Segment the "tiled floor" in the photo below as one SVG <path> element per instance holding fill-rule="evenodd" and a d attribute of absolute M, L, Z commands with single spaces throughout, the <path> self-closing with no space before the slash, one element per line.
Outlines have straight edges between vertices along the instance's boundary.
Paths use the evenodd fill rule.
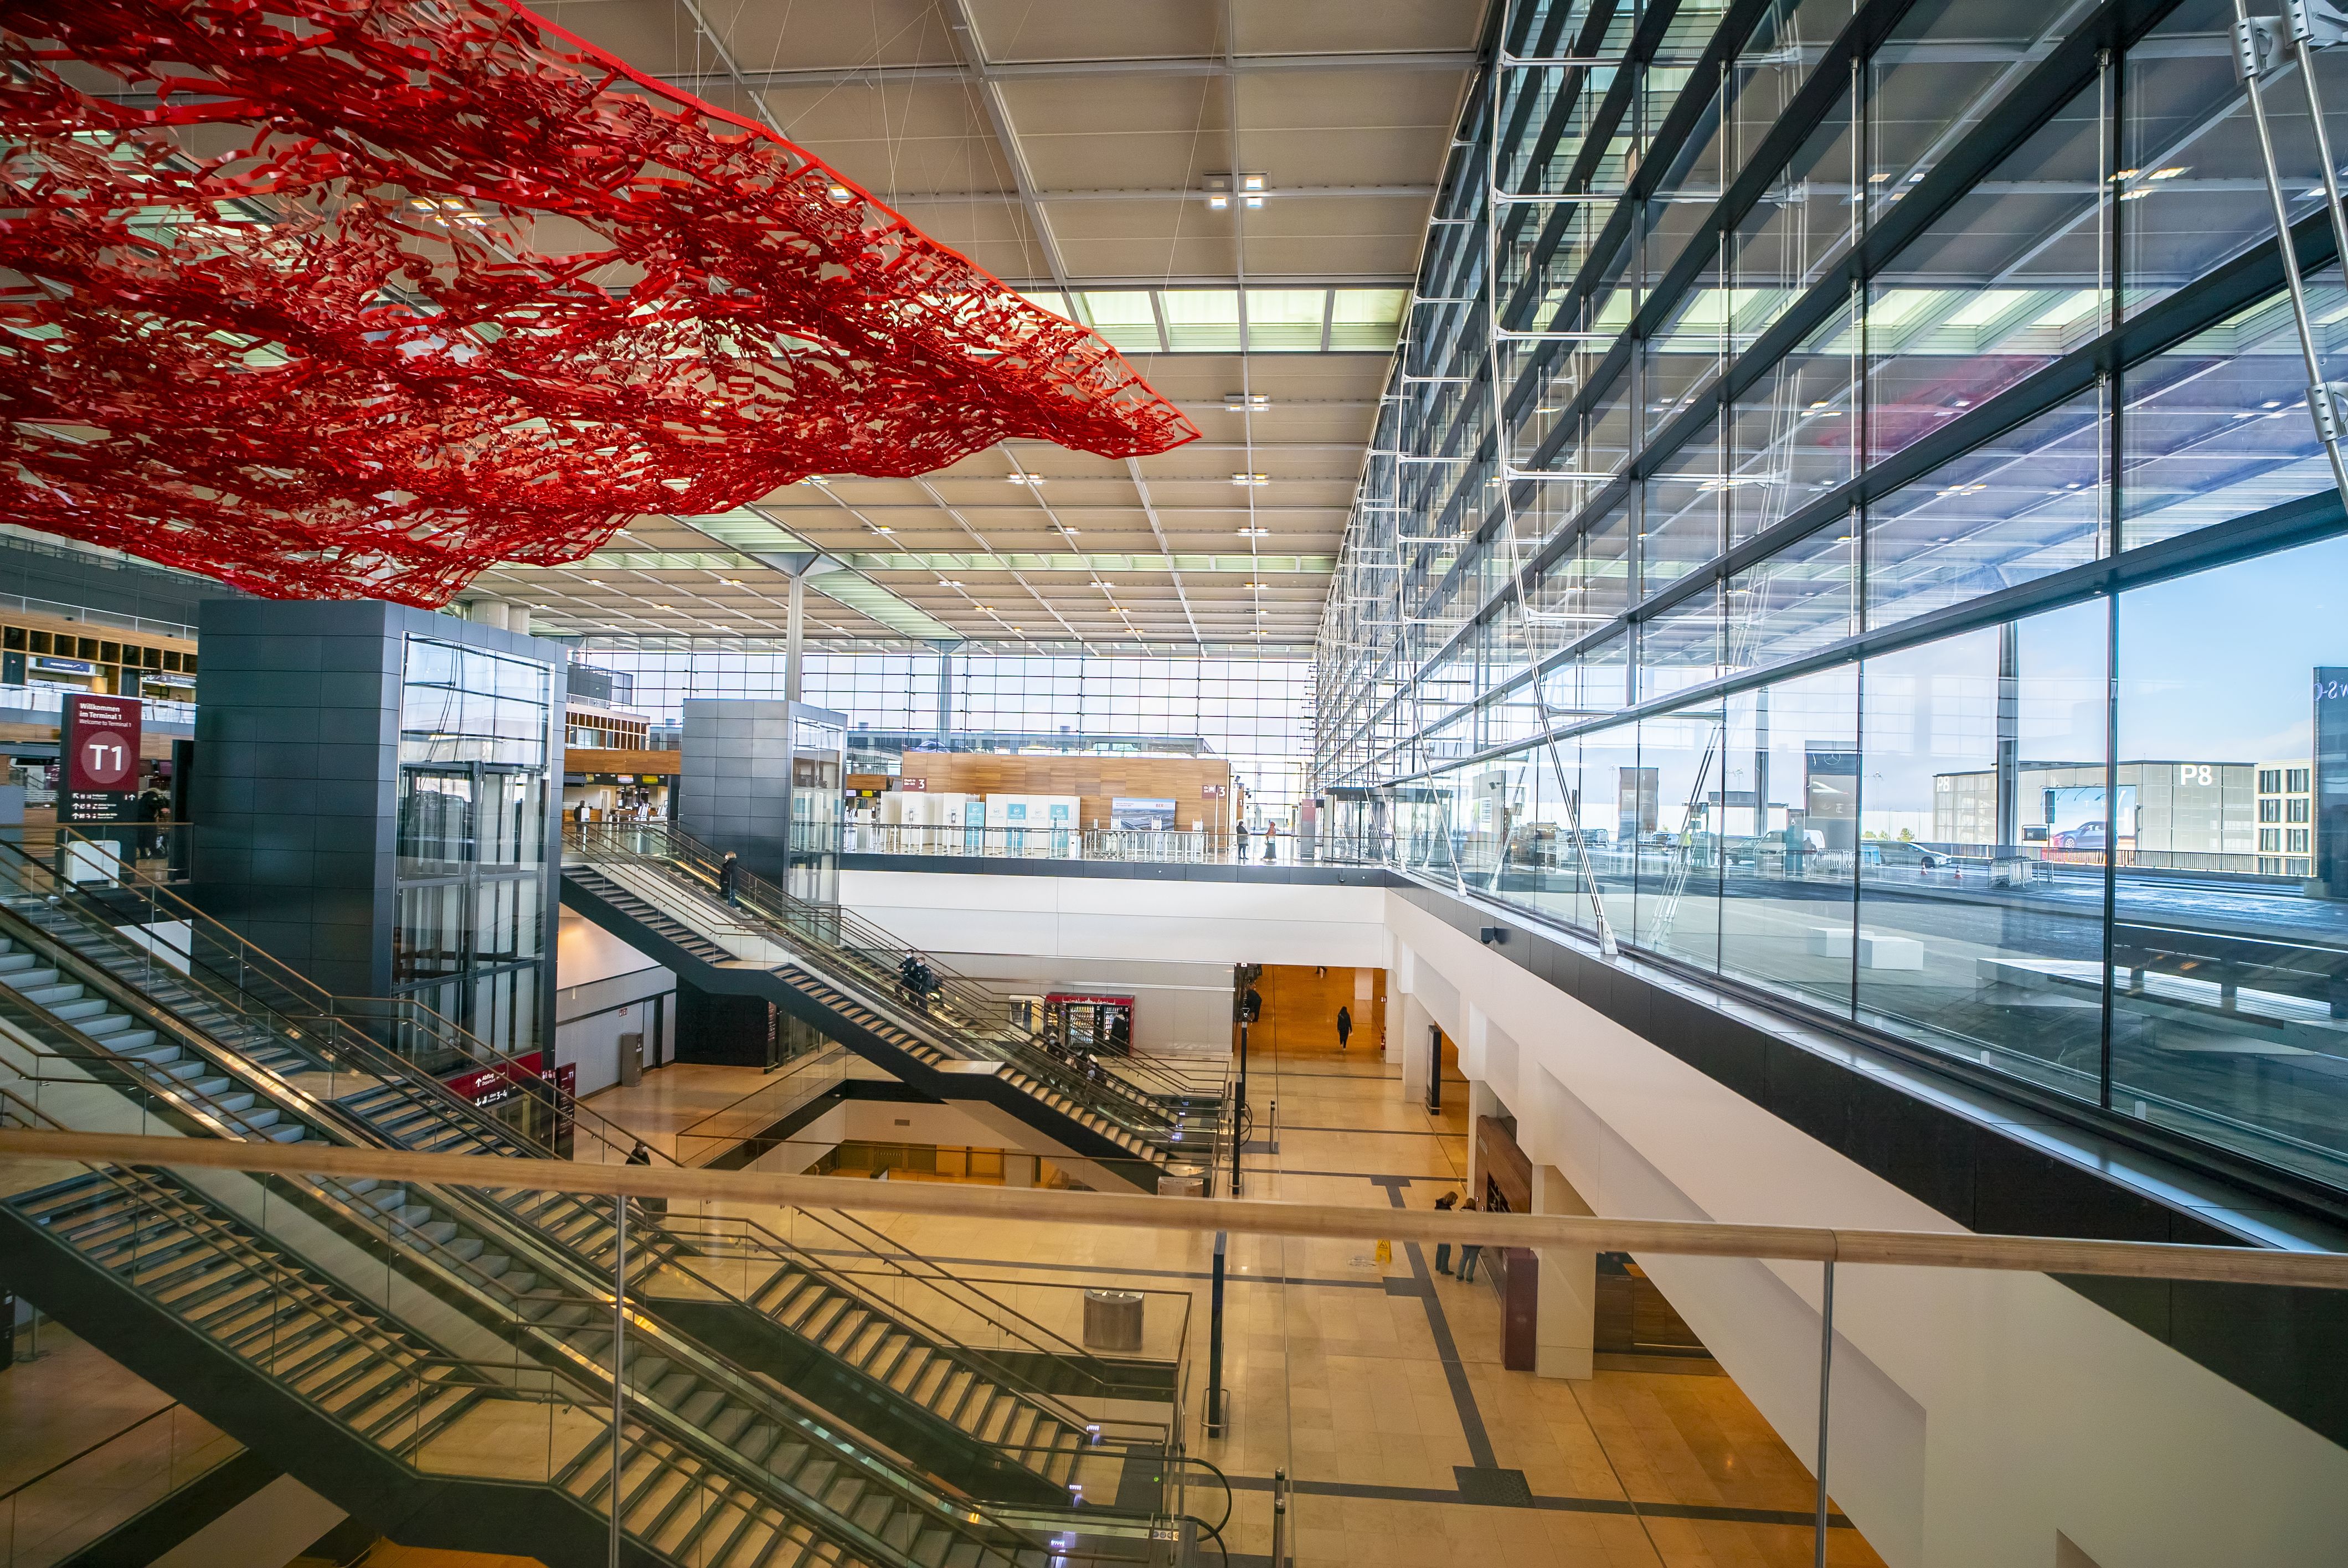
<path fill-rule="evenodd" d="M 38 1353 L 0 1371 L 0 1562 L 57 1562 L 239 1450 L 233 1440 L 55 1323 L 43 1323 L 22 1348 Z"/>
<path fill-rule="evenodd" d="M 1385 1563 L 1422 1568 L 1481 1553 L 1507 1568 L 1629 1564 L 1787 1568 L 1813 1561 L 1810 1474 L 1726 1377 L 1678 1368 L 1603 1368 L 1588 1382 L 1545 1378 L 1500 1368 L 1498 1296 L 1433 1273 L 1433 1257 L 1399 1244 L 1383 1265 L 1370 1244 L 1237 1236 L 1229 1241 L 1226 1358 L 1230 1420 L 1223 1437 L 1201 1438 L 1212 1239 L 1185 1232 L 981 1224 L 868 1214 L 860 1217 L 908 1248 L 966 1274 L 1004 1282 L 989 1287 L 1046 1327 L 1075 1337 L 1084 1285 L 1148 1288 L 1150 1338 L 1172 1334 L 1187 1300 L 1192 1447 L 1234 1480 L 1233 1523 L 1222 1532 L 1236 1563 L 1269 1550 L 1272 1473 L 1285 1469 L 1296 1485 L 1294 1552 L 1303 1568 Z M 1341 1055 L 1321 1019 L 1335 1003 L 1316 994 L 1267 998 L 1271 1017 L 1251 1045 L 1251 1094 L 1260 1122 L 1245 1163 L 1244 1196 L 1422 1208 L 1462 1184 L 1466 1161 L 1464 1093 L 1439 1115 L 1406 1102 L 1374 1037 Z M 747 1070 L 668 1069 L 593 1102 L 604 1112 L 656 1133 L 757 1084 Z M 1829 1531 L 1829 1562 L 1862 1565 L 1879 1562 L 1854 1528 Z M 826 1240 L 777 1210 L 757 1215 L 772 1229 Z M 1222 1495 L 1210 1481 L 1190 1510 L 1216 1519 Z"/>

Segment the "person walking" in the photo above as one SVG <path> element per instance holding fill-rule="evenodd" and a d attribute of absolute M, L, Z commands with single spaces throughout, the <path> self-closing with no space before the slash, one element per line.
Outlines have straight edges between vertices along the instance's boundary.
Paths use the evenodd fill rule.
<path fill-rule="evenodd" d="M 1451 1243 L 1446 1242 L 1437 1244 L 1436 1269 L 1438 1274 L 1448 1275 L 1450 1271 L 1449 1263 Z M 1457 1192 L 1451 1192 L 1437 1199 L 1433 1205 L 1437 1212 L 1449 1212 L 1457 1204 L 1460 1195 Z"/>
<path fill-rule="evenodd" d="M 1461 1247 L 1459 1266 L 1457 1277 L 1461 1284 L 1473 1282 L 1481 1250 L 1481 1244 L 1463 1244 Z M 1472 1198 L 1462 1203 L 1461 1209 L 1462 1213 L 1477 1211 L 1478 1205 Z"/>
<path fill-rule="evenodd" d="M 1262 861 L 1268 863 L 1275 859 L 1275 842 L 1278 833 L 1277 823 L 1267 823 L 1264 829 Z"/>
<path fill-rule="evenodd" d="M 138 858 L 152 858 L 160 854 L 163 841 L 162 825 L 168 823 L 170 815 L 168 798 L 151 780 L 134 800 L 133 819 L 138 825 L 136 854 Z"/>
<path fill-rule="evenodd" d="M 623 1163 L 637 1166 L 649 1166 L 654 1163 L 648 1146 L 639 1140 Z M 666 1197 L 646 1196 L 636 1199 L 639 1207 L 648 1214 L 666 1215 L 668 1206 Z"/>
<path fill-rule="evenodd" d="M 1353 1030 L 1353 1020 L 1348 1008 L 1342 1004 L 1336 1014 L 1336 1031 L 1342 1051 L 1347 1049 L 1350 1035 Z"/>
<path fill-rule="evenodd" d="M 728 851 L 723 856 L 717 873 L 717 889 L 724 901 L 730 906 L 737 905 L 737 857 L 736 852 Z"/>

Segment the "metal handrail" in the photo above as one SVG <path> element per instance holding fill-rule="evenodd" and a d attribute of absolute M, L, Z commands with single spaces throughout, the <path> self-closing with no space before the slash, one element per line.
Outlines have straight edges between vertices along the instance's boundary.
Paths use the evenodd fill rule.
<path fill-rule="evenodd" d="M 0 1492 L 0 1504 L 86 1458 L 119 1440 L 150 1422 L 187 1408 L 181 1402 L 175 1401 L 140 1418 L 4 1492 Z"/>
<path fill-rule="evenodd" d="M 800 1396 L 778 1384 L 754 1384 L 665 1322 L 640 1317 L 632 1334 L 652 1334 L 662 1351 L 771 1419 L 828 1447 L 873 1481 L 924 1512 L 933 1522 L 973 1541 L 983 1552 L 1003 1554 L 984 1532 L 968 1528 L 983 1521 L 1016 1537 L 1013 1527 L 992 1519 L 987 1505 L 949 1500 L 932 1491 L 923 1479 L 871 1449 L 853 1444 L 830 1430 L 829 1418 L 802 1409 Z M 811 1522 L 821 1533 L 865 1535 L 864 1528 L 737 1455 L 727 1446 L 660 1405 L 637 1399 L 638 1420 L 688 1452 L 702 1466 L 722 1471 L 738 1470 L 736 1481 L 756 1476 L 811 1512 Z M 495 1281 L 464 1258 L 438 1255 L 444 1249 L 426 1237 L 391 1231 L 351 1198 L 338 1178 L 311 1174 L 289 1178 L 318 1187 L 363 1232 L 388 1244 L 394 1255 L 419 1258 L 478 1292 Z M 615 1381 L 622 1374 L 574 1351 L 567 1350 L 540 1365 L 551 1376 Z M 520 1228 L 536 1245 L 521 1251 L 544 1280 L 558 1280 L 565 1259 L 558 1244 L 526 1224 Z M 592 1280 L 572 1279 L 568 1293 L 541 1288 L 525 1293 L 530 1296 L 603 1305 Z M 123 1059 L 65 1024 L 78 1048 L 74 1057 L 121 1064 Z M 30 1111 L 36 1122 L 55 1129 L 63 1124 L 0 1086 L 0 1094 Z M 472 1188 L 433 1184 L 436 1191 L 456 1193 L 464 1208 L 474 1208 Z M 231 1249 L 226 1254 L 249 1267 L 269 1267 L 271 1260 Z M 479 1372 L 479 1364 L 449 1357 L 447 1364 Z M 508 1326 L 525 1332 L 541 1333 L 535 1323 L 518 1321 Z M 0 997 L 0 1011 L 26 1005 Z M 122 1186 L 118 1169 L 107 1167 L 103 1173 Z M 218 1252 L 221 1237 L 208 1235 L 201 1239 Z M 484 1391 L 499 1392 L 504 1386 L 486 1378 Z M 648 1266 L 664 1266 L 656 1256 Z"/>
<path fill-rule="evenodd" d="M 1114 1109 L 1128 1133 L 1156 1146 L 1167 1143 L 1167 1108 L 1137 1091 L 1090 1076 L 1007 1025 L 994 1030 L 978 1022 L 987 993 L 951 974 L 935 991 L 957 1005 L 952 1011 L 916 1009 L 904 1027 L 930 1026 L 976 1053 L 1017 1067 L 1107 1113 Z M 867 951 L 897 959 L 919 955 L 894 938 L 834 906 L 811 905 L 737 866 L 734 875 L 735 901 L 724 906 L 736 931 L 793 946 L 809 941 L 860 972 L 869 992 L 860 999 L 893 1012 L 899 983 L 895 969 L 863 956 Z M 719 856 L 688 835 L 659 825 L 572 825 L 565 828 L 566 846 L 576 846 L 583 859 L 646 866 L 668 880 L 684 881 L 695 895 L 716 898 Z"/>
<path fill-rule="evenodd" d="M 901 1321 L 929 1337 L 936 1349 L 952 1358 L 983 1359 L 989 1378 L 1004 1385 L 1012 1394 L 1038 1406 L 1061 1423 L 1079 1429 L 1100 1424 L 1016 1371 L 995 1361 L 980 1348 L 964 1346 L 908 1309 L 882 1301 L 838 1271 L 829 1268 L 752 1221 L 736 1222 L 759 1232 L 770 1251 L 791 1257 L 808 1272 L 878 1315 Z M 68 1037 L 71 1050 L 49 1050 L 63 1060 L 93 1062 L 122 1075 L 138 1092 L 182 1099 L 196 1108 L 199 1114 L 242 1141 L 256 1141 L 266 1135 L 239 1110 L 229 1108 L 189 1082 L 174 1081 L 167 1088 L 147 1081 L 133 1061 L 110 1050 L 103 1041 L 84 1035 L 68 1022 L 37 1013 L 36 1021 Z M 498 1217 L 489 1226 L 493 1235 L 513 1226 L 526 1240 L 526 1245 L 517 1245 L 510 1235 L 501 1242 L 517 1252 L 551 1250 L 594 1270 L 602 1247 L 598 1243 L 558 1240 L 529 1217 L 512 1210 L 511 1200 L 463 1191 L 464 1208 L 477 1213 L 485 1206 Z M 345 1135 L 337 1108 L 285 1084 L 266 1080 L 249 1082 L 232 1062 L 229 1072 L 233 1081 L 263 1096 L 255 1102 L 294 1113 L 303 1121 L 340 1139 Z M 74 959 L 97 970 L 110 993 L 123 990 L 118 979 L 57 939 L 56 936 L 0 904 L 0 930 L 13 930 L 42 950 L 51 947 L 64 948 Z M 989 1303 L 994 1312 L 960 1303 L 1046 1355 L 1086 1355 L 1081 1351 L 1057 1350 L 1000 1320 L 1014 1318 L 1045 1339 L 1056 1337 L 984 1292 L 965 1286 L 971 1295 Z M 676 1262 L 681 1242 L 665 1225 L 654 1224 L 650 1227 L 666 1245 L 654 1244 L 654 1266 L 678 1266 L 721 1299 L 734 1302 L 747 1312 L 757 1313 L 757 1308 L 699 1272 Z M 172 1034 L 191 1033 L 201 1054 L 210 1057 L 217 1046 L 207 1031 L 182 1020 L 148 998 L 131 992 L 113 999 L 146 1021 L 166 1020 L 178 1023 Z M 855 1250 L 869 1252 L 903 1276 L 950 1296 L 933 1280 L 901 1266 L 901 1262 L 869 1242 L 860 1243 L 843 1224 L 833 1224 L 814 1211 L 802 1210 L 808 1219 L 833 1233 Z M 494 1277 L 481 1273 L 467 1259 L 453 1254 L 435 1263 L 482 1286 L 496 1288 Z M 0 991 L 0 1017 L 36 1009 Z M 938 1279 L 955 1281 L 950 1272 L 913 1255 L 906 1254 L 934 1270 Z M 471 1118 L 485 1120 L 477 1106 L 450 1096 Z M 902 1252 L 891 1239 L 870 1233 L 890 1252 Z M 592 1199 L 582 1198 L 579 1205 L 593 1212 L 604 1206 Z M 419 1245 L 415 1236 L 392 1237 L 415 1250 Z M 708 1353 L 687 1337 L 677 1335 L 706 1357 Z M 673 1326 L 663 1324 L 663 1333 L 675 1334 Z M 371 1217 L 361 1214 L 361 1222 L 372 1225 Z M 1147 1429 L 1149 1423 L 1128 1423 Z"/>
<path fill-rule="evenodd" d="M 264 1012 L 268 1019 L 315 1023 L 354 1050 L 396 1067 L 397 1075 L 439 1101 L 471 1112 L 478 1110 L 404 1053 L 386 1046 L 353 1020 L 357 1017 L 380 1020 L 387 1012 L 405 1033 L 427 1040 L 478 1067 L 514 1073 L 513 1064 L 469 1031 L 413 999 L 354 999 L 335 996 L 136 868 L 126 864 L 115 884 L 164 914 L 163 919 L 190 925 L 189 970 L 180 972 L 181 979 L 199 985 L 194 970 L 201 968 L 222 1004 L 241 1012 Z M 541 1074 L 532 1091 L 542 1093 L 577 1126 L 585 1126 L 607 1146 L 625 1151 L 641 1142 L 636 1135 L 561 1091 L 551 1075 Z M 68 881 L 15 844 L 0 839 L 0 873 L 15 865 L 45 880 L 47 886 L 28 885 L 28 891 L 82 899 L 90 897 L 84 886 Z M 197 933 L 211 945 L 234 956 L 240 967 L 257 973 L 300 1005 L 300 1013 L 255 995 L 246 980 L 224 975 L 198 951 Z M 545 1157 L 559 1157 L 553 1151 L 499 1122 L 501 1134 Z M 73 828 L 57 828 L 59 847 L 91 840 Z"/>

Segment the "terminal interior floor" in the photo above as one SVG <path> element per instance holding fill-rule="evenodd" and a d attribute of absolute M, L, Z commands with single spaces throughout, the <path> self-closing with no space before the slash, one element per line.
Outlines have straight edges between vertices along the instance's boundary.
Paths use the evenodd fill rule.
<path fill-rule="evenodd" d="M 1232 1391 L 1229 1435 L 1192 1445 L 1234 1479 L 1236 1533 L 1224 1532 L 1235 1563 L 1263 1563 L 1270 1543 L 1271 1476 L 1284 1468 L 1295 1482 L 1296 1561 L 1304 1568 L 1455 1563 L 1486 1552 L 1525 1565 L 1791 1565 L 1813 1561 L 1811 1475 L 1714 1363 L 1605 1358 L 1592 1380 L 1551 1379 L 1501 1368 L 1498 1299 L 1482 1280 L 1468 1286 L 1434 1272 L 1436 1259 L 1411 1245 L 1381 1266 L 1363 1243 L 1233 1236 L 1229 1255 L 1227 1378 Z M 1425 1207 L 1465 1184 L 1468 1117 L 1457 1081 L 1436 1114 L 1402 1098 L 1398 1066 L 1365 1030 L 1341 1054 L 1331 1024 L 1340 998 L 1315 994 L 1307 970 L 1267 989 L 1266 1019 L 1251 1042 L 1250 1096 L 1261 1120 L 1244 1162 L 1245 1197 Z M 1210 1242 L 1189 1235 L 863 1215 L 902 1245 L 966 1276 L 1050 1285 L 1189 1291 L 1193 1429 L 1204 1384 Z M 728 1081 L 742 1093 L 759 1081 L 755 1069 L 664 1069 L 592 1099 L 594 1109 L 654 1138 L 703 1112 Z M 1829 1562 L 1850 1565 L 1881 1561 L 1847 1523 L 1830 1531 Z"/>

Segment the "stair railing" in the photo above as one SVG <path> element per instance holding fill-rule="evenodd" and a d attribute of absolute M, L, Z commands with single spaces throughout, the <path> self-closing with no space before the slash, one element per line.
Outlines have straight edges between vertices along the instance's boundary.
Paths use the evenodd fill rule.
<path fill-rule="evenodd" d="M 38 951 L 54 945 L 98 973 L 93 976 L 128 1012 L 168 1030 L 174 1039 L 260 1096 L 257 1102 L 344 1141 L 349 1138 L 341 1107 L 250 1071 L 232 1050 L 224 1053 L 207 1030 L 127 987 L 90 956 L 0 902 L 0 931 Z M 762 1248 L 792 1263 L 863 1307 L 929 1337 L 942 1355 L 983 1361 L 986 1375 L 1065 1426 L 1102 1430 L 1112 1425 L 1128 1430 L 1113 1443 L 1148 1441 L 1158 1426 L 1138 1421 L 1105 1422 L 1035 1384 L 1032 1378 L 927 1321 L 909 1306 L 894 1305 L 753 1221 L 733 1222 L 757 1235 Z M 832 1221 L 803 1209 L 805 1218 L 839 1236 L 849 1250 L 869 1253 L 888 1271 L 950 1300 L 1043 1355 L 1082 1357 L 1099 1376 L 1101 1364 L 1017 1311 L 844 1214 Z M 20 1032 L 46 1030 L 66 1035 L 65 1048 L 51 1053 L 100 1071 L 107 1081 L 145 1095 L 166 1094 L 165 1103 L 200 1127 L 208 1124 L 221 1135 L 250 1141 L 266 1140 L 268 1129 L 186 1081 L 160 1086 L 109 1048 L 0 990 L 0 1021 L 13 1022 Z M 516 1225 L 537 1245 L 570 1254 L 591 1270 L 603 1266 L 613 1233 L 608 1201 L 580 1197 L 575 1204 L 597 1215 L 600 1228 L 594 1242 L 558 1241 L 498 1194 L 467 1194 L 498 1216 L 497 1229 Z M 505 1132 L 504 1125 L 435 1082 L 462 1126 L 477 1134 L 485 1122 L 491 1134 L 473 1144 L 492 1153 L 556 1156 Z M 643 1252 L 659 1266 L 676 1266 L 715 1295 L 755 1314 L 757 1307 L 677 1259 L 682 1241 L 664 1221 L 639 1219 L 654 1238 Z M 354 1053 L 396 1071 L 413 1068 L 361 1034 L 343 1041 Z M 477 1275 L 468 1259 L 439 1259 L 460 1276 Z M 270 1032 L 314 1045 L 279 1019 Z M 676 1163 L 647 1146 L 647 1152 L 665 1164 Z"/>
<path fill-rule="evenodd" d="M 920 1006 L 901 998 L 900 968 L 903 958 L 922 957 L 891 936 L 834 906 L 813 905 L 737 866 L 734 874 L 734 900 L 729 904 L 717 893 L 720 856 L 680 831 L 657 825 L 570 825 L 565 842 L 587 863 L 638 866 L 670 882 L 680 883 L 709 906 L 700 917 L 731 923 L 718 927 L 741 935 L 808 944 L 857 974 L 867 993 L 858 998 L 912 1033 L 930 1029 L 971 1054 L 1011 1064 L 1117 1120 L 1133 1135 L 1158 1145 L 1175 1143 L 1187 1118 L 1138 1089 L 1091 1072 L 1009 1026 L 983 1021 L 994 999 L 966 980 L 948 976 L 931 995 L 944 998 L 945 1007 Z"/>

